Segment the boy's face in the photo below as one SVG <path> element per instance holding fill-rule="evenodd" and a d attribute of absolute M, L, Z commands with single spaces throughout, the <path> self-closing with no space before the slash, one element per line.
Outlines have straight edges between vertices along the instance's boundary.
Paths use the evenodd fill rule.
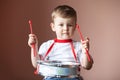
<path fill-rule="evenodd" d="M 73 18 L 63 18 L 59 16 L 58 16 L 54 18 L 54 23 L 51 23 L 52 30 L 55 32 L 56 32 L 57 39 L 62 39 L 60 40 L 67 39 L 71 39 L 74 33 L 76 26 L 75 28 L 76 24 L 75 19 Z"/>

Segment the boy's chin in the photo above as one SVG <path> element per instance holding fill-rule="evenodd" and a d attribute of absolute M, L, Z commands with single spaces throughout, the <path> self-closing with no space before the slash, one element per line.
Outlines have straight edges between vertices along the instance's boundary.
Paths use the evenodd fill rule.
<path fill-rule="evenodd" d="M 63 40 L 70 39 L 72 38 L 65 37 L 63 38 L 57 38 Z"/>
<path fill-rule="evenodd" d="M 56 37 L 59 39 L 63 40 L 67 39 L 71 39 L 71 37 L 67 35 L 64 35 L 60 37 Z"/>

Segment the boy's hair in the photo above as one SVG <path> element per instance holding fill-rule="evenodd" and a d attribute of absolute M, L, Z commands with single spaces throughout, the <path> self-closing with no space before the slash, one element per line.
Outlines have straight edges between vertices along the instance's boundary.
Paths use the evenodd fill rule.
<path fill-rule="evenodd" d="M 65 18 L 75 18 L 75 23 L 77 20 L 77 14 L 75 10 L 71 7 L 67 5 L 61 5 L 59 6 L 58 6 L 55 8 L 54 9 L 51 16 L 52 16 L 52 20 L 54 23 L 54 19 L 57 15 L 58 16 Z"/>

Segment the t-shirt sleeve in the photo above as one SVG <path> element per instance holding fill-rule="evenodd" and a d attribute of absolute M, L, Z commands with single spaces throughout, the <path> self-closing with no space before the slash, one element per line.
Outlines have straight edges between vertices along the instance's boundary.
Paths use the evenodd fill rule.
<path fill-rule="evenodd" d="M 39 48 L 38 54 L 42 56 L 43 57 L 46 53 L 50 46 L 53 42 L 53 40 L 49 40 L 46 42 L 42 43 L 40 47 Z"/>

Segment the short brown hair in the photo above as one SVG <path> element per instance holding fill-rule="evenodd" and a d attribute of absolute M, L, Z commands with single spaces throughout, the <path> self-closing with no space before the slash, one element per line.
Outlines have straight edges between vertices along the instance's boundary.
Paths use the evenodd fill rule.
<path fill-rule="evenodd" d="M 51 18 L 52 16 L 52 21 L 54 21 L 54 19 L 57 15 L 62 17 L 65 18 L 71 18 L 71 17 L 75 18 L 75 23 L 77 20 L 77 14 L 75 10 L 71 7 L 67 5 L 62 5 L 58 6 L 55 8 L 54 9 L 52 12 Z"/>

